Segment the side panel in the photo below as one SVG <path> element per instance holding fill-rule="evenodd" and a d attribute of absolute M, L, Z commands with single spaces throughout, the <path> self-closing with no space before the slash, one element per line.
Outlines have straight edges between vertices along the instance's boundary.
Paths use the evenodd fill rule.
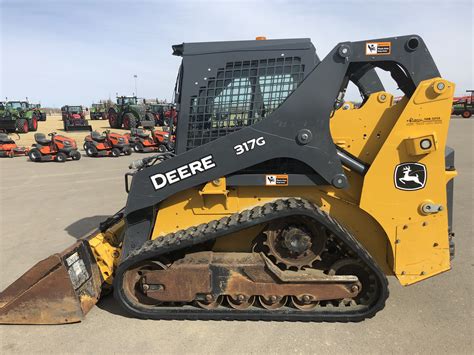
<path fill-rule="evenodd" d="M 365 177 L 361 198 L 360 207 L 373 216 L 384 228 L 389 240 L 390 252 L 387 257 L 401 283 L 405 285 L 413 283 L 450 269 L 448 230 L 448 217 L 446 183 L 448 174 L 445 169 L 445 148 L 450 117 L 452 98 L 454 91 L 454 84 L 442 79 L 425 80 L 418 86 L 379 152 Z M 420 150 L 419 145 L 423 137 L 428 137 L 432 142 L 432 146 L 424 152 Z M 422 212 L 422 208 L 426 203 L 442 207 L 429 213 Z M 444 89 L 439 93 L 434 90 L 439 83 L 444 83 Z"/>

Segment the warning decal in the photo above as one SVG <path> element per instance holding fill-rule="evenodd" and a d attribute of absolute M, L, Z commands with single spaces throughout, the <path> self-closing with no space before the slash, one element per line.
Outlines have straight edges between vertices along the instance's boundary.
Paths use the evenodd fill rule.
<path fill-rule="evenodd" d="M 288 175 L 266 175 L 265 182 L 266 185 L 269 186 L 288 186 Z"/>
<path fill-rule="evenodd" d="M 390 55 L 391 53 L 391 42 L 367 42 L 366 45 L 366 55 Z"/>

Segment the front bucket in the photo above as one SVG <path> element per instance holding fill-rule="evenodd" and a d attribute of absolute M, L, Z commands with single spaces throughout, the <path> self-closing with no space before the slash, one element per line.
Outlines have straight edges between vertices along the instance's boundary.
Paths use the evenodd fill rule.
<path fill-rule="evenodd" d="M 61 253 L 53 255 L 39 262 L 3 291 L 0 295 L 0 324 L 56 324 L 73 323 L 81 321 L 89 310 L 96 304 L 100 297 L 102 281 L 98 267 L 86 240 L 80 240 Z"/>

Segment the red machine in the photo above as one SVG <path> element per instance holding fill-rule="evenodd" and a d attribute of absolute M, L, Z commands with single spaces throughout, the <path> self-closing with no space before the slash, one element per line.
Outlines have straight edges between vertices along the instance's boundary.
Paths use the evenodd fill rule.
<path fill-rule="evenodd" d="M 167 130 L 163 130 L 161 131 L 152 129 L 152 135 L 155 141 L 161 149 L 159 149 L 160 152 L 171 151 L 169 152 L 174 152 L 175 144 L 175 138 L 176 138 L 174 134 Z"/>
<path fill-rule="evenodd" d="M 62 118 L 65 131 L 74 131 L 85 130 L 92 131 L 92 126 L 90 126 L 85 118 L 84 110 L 82 106 L 72 106 L 66 105 L 61 108 Z"/>
<path fill-rule="evenodd" d="M 174 146 L 175 136 L 171 134 L 166 130 L 155 130 L 153 126 L 149 126 L 151 127 L 147 127 L 151 132 L 151 137 L 144 129 L 136 128 L 131 129 L 131 132 L 125 135 L 129 141 L 135 152 L 147 153 L 150 152 L 158 152 L 163 153 L 169 151 L 174 151 Z"/>
<path fill-rule="evenodd" d="M 128 155 L 132 154 L 132 150 L 129 143 L 127 136 L 116 133 L 110 132 L 110 130 L 107 130 L 102 134 L 96 131 L 91 132 L 91 134 L 86 136 L 85 138 L 83 147 L 86 153 L 89 157 L 110 156 L 115 157 L 119 157 L 123 153 L 124 155 Z"/>
<path fill-rule="evenodd" d="M 18 147 L 16 143 L 7 133 L 1 132 L 0 133 L 0 157 L 8 157 L 12 158 L 16 156 L 23 156 L 28 155 L 28 153 L 29 149 L 25 147 Z M 19 135 L 17 134 L 17 135 L 19 139 Z"/>
<path fill-rule="evenodd" d="M 170 109 L 169 109 L 164 113 L 166 121 L 169 123 L 173 122 L 172 123 L 173 126 L 176 126 L 177 122 L 177 112 L 174 106 L 171 106 Z"/>
<path fill-rule="evenodd" d="M 127 138 L 135 152 L 153 152 L 162 151 L 163 149 L 160 150 L 160 145 L 156 143 L 154 138 L 148 133 L 144 130 L 140 128 L 132 128 L 130 133 L 125 134 L 126 139 Z"/>
<path fill-rule="evenodd" d="M 47 134 L 52 138 L 48 140 L 43 133 L 36 133 L 34 137 L 36 142 L 29 151 L 28 155 L 31 161 L 38 162 L 47 161 L 65 162 L 69 157 L 73 160 L 80 160 L 81 156 L 80 152 L 77 149 L 77 145 L 75 140 L 71 138 L 61 135 L 59 135 L 55 132 Z"/>

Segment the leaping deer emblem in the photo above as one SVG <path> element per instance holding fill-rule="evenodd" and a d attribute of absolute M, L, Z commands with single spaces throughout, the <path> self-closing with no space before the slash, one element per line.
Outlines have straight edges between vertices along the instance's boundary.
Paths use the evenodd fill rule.
<path fill-rule="evenodd" d="M 403 167 L 403 177 L 401 177 L 400 176 L 399 181 L 404 184 L 407 182 L 414 182 L 419 185 L 422 186 L 424 185 L 420 182 L 418 174 L 410 175 L 411 171 L 410 165 L 405 167 Z"/>

